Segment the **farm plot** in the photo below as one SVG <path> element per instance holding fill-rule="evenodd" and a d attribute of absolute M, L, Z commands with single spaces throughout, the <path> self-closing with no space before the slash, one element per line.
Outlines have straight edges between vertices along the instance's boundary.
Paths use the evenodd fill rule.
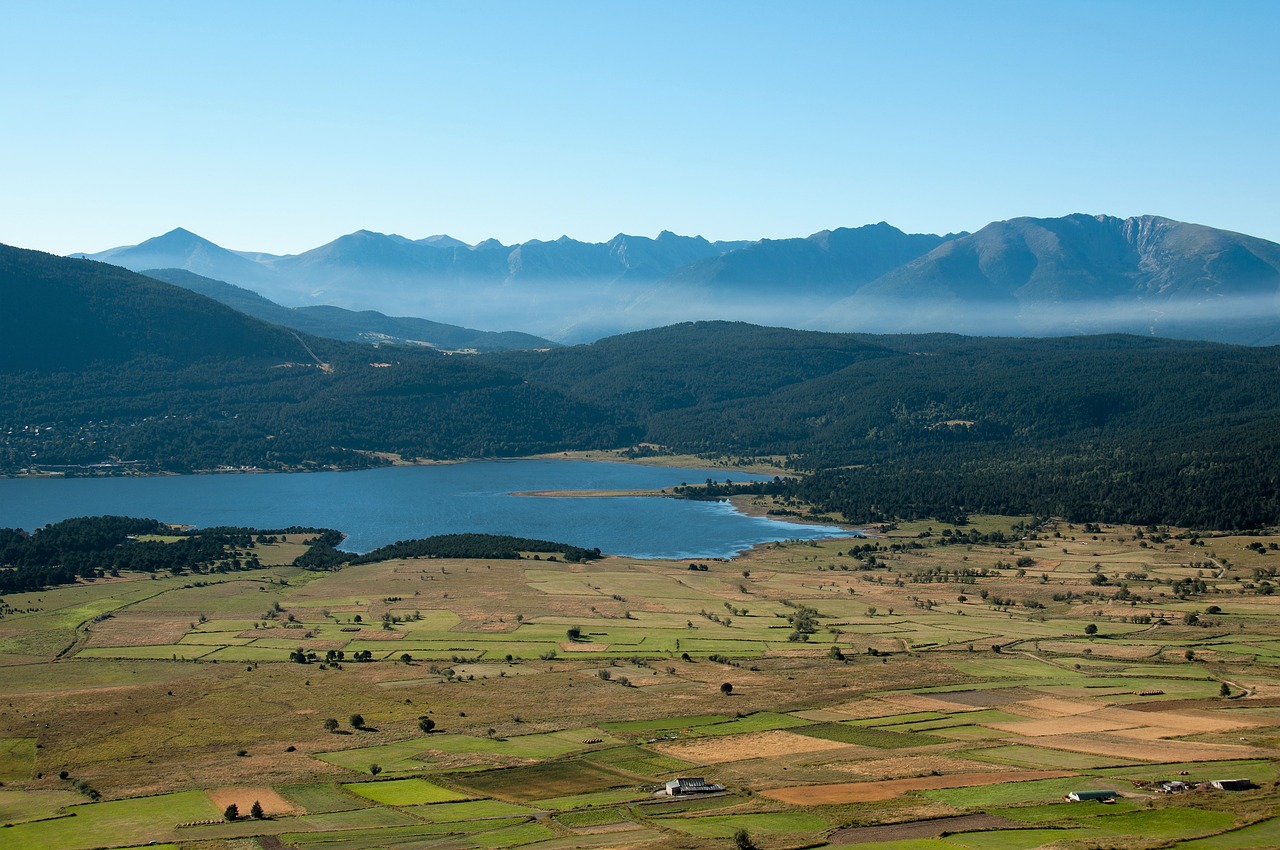
<path fill-rule="evenodd" d="M 84 850 L 101 846 L 103 836 L 110 836 L 118 845 L 143 844 L 158 837 L 171 840 L 177 838 L 176 828 L 179 823 L 222 818 L 222 810 L 215 807 L 207 795 L 200 790 L 165 795 L 86 804 L 69 807 L 66 812 L 71 816 L 19 824 L 4 830 L 5 850 L 46 850 L 53 847 L 62 850 Z"/>
<path fill-rule="evenodd" d="M 85 801 L 84 796 L 74 791 L 35 791 L 0 789 L 0 827 L 7 825 L 56 817 L 62 814 L 63 807 L 79 804 Z"/>
<path fill-rule="evenodd" d="M 866 728 L 840 723 L 808 725 L 795 730 L 796 734 L 852 745 L 882 749 L 914 748 L 946 743 L 945 739 L 924 733 L 907 733 L 888 731 L 877 728 Z"/>
<path fill-rule="evenodd" d="M 214 806 L 220 810 L 224 810 L 230 805 L 236 805 L 239 811 L 247 815 L 255 803 L 259 804 L 268 817 L 290 816 L 303 813 L 298 807 L 272 788 L 261 786 L 237 786 L 212 789 L 207 792 Z"/>
<path fill-rule="evenodd" d="M 690 762 L 651 751 L 638 746 L 623 746 L 586 753 L 581 757 L 586 761 L 651 779 L 683 770 L 691 766 Z"/>
<path fill-rule="evenodd" d="M 766 758 L 799 753 L 838 749 L 848 747 L 849 743 L 796 734 L 788 731 L 772 731 L 711 738 L 695 739 L 676 742 L 652 744 L 653 748 L 667 755 L 689 762 L 705 765 L 760 758 Z"/>
<path fill-rule="evenodd" d="M 870 802 L 889 800 L 908 792 L 938 789 L 952 789 L 1011 784 L 1074 776 L 1070 771 L 1029 771 L 1019 772 L 1001 771 L 985 773 L 981 772 L 919 777 L 884 781 L 801 786 L 763 790 L 759 794 L 793 805 L 813 805 Z"/>
<path fill-rule="evenodd" d="M 532 765 L 450 776 L 452 783 L 482 797 L 494 797 L 521 803 L 531 803 L 610 789 L 632 787 L 634 780 L 593 764 L 575 758 Z"/>
<path fill-rule="evenodd" d="M 398 806 L 405 806 L 465 800 L 468 795 L 440 786 L 423 779 L 403 779 L 377 782 L 350 783 L 342 786 L 350 791 L 385 805 Z"/>

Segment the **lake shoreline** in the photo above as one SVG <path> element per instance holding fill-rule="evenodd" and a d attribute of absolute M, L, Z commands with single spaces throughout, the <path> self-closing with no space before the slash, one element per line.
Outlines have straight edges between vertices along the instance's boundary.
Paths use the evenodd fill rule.
<path fill-rule="evenodd" d="M 489 460 L 485 462 L 386 466 L 327 475 L 318 470 L 304 475 L 241 474 L 65 477 L 47 476 L 0 480 L 0 503 L 6 504 L 4 525 L 33 530 L 74 516 L 135 515 L 200 527 L 227 526 L 263 528 L 310 527 L 339 529 L 348 535 L 342 548 L 362 552 L 402 540 L 456 533 L 498 534 L 555 540 L 620 555 L 671 558 L 730 556 L 765 541 L 848 536 L 849 527 L 795 523 L 779 517 L 750 516 L 724 500 L 681 499 L 674 490 L 683 483 L 700 484 L 709 476 L 723 480 L 716 470 L 665 467 L 617 461 L 596 462 L 561 456 L 553 458 Z M 734 481 L 766 481 L 766 476 L 732 473 Z"/>

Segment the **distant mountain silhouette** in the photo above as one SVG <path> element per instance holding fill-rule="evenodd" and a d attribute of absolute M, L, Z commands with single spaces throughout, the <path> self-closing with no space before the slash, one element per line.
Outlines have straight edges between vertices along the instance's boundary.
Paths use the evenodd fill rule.
<path fill-rule="evenodd" d="M 137 271 L 152 268 L 180 268 L 214 279 L 234 281 L 240 285 L 254 288 L 269 285 L 274 276 L 261 262 L 226 249 L 183 228 L 179 227 L 134 246 L 119 247 L 93 254 L 72 254 L 73 258 L 92 259 Z"/>
<path fill-rule="evenodd" d="M 672 281 L 678 284 L 699 284 L 721 290 L 770 290 L 780 287 L 790 292 L 806 295 L 828 294 L 847 295 L 860 286 L 956 237 L 927 234 L 907 234 L 885 222 L 862 227 L 822 231 L 801 239 L 761 240 L 736 250 L 690 263 L 672 274 Z"/>
<path fill-rule="evenodd" d="M 1280 343 L 1280 245 L 1250 236 L 1152 216 L 1128 218 L 1077 214 L 1058 218 L 1020 218 L 993 223 L 972 234 L 907 234 L 886 223 L 823 231 L 804 238 L 719 243 L 664 231 L 655 239 L 621 234 L 602 244 L 563 238 L 505 246 L 492 238 L 472 246 L 442 234 L 419 240 L 361 230 L 304 253 L 287 256 L 227 251 L 181 228 L 138 245 L 87 256 L 134 269 L 173 267 L 245 287 L 287 307 L 326 305 L 484 328 L 517 327 L 562 342 L 585 341 L 620 332 L 692 320 L 722 319 L 838 331 L 948 331 L 974 334 L 1043 335 L 1118 331 L 1256 344 Z"/>
<path fill-rule="evenodd" d="M 874 316 L 880 329 L 905 331 L 938 330 L 1037 335 L 1121 330 L 1159 335 L 1188 336 L 1256 344 L 1279 341 L 1276 295 L 1280 290 L 1280 245 L 1241 234 L 1153 216 L 1121 218 L 1077 214 L 1053 219 L 1019 218 L 990 224 L 975 233 L 944 243 L 920 258 L 890 271 L 830 309 L 831 315 L 854 314 Z"/>
<path fill-rule="evenodd" d="M 146 275 L 204 295 L 250 316 L 317 336 L 340 340 L 379 343 L 426 345 L 443 350 L 470 350 L 485 352 L 552 348 L 558 344 L 532 335 L 516 332 L 491 332 L 475 330 L 413 317 L 392 317 L 373 311 L 352 311 L 330 306 L 308 306 L 293 308 L 281 306 L 247 289 L 201 276 L 182 269 L 145 270 Z"/>

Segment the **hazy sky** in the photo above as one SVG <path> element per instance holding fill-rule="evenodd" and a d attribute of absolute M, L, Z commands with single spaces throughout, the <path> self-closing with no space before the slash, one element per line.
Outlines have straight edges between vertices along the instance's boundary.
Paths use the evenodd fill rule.
<path fill-rule="evenodd" d="M 467 240 L 606 239 L 619 232 L 654 236 L 663 229 L 721 239 L 795 236 L 883 220 L 909 231 L 974 230 L 992 220 L 1071 213 L 1158 214 L 1280 240 L 1280 2 L 789 2 L 232 2 L 0 0 L 5 35 L 0 53 L 0 242 L 61 253 L 103 250 L 183 226 L 229 248 L 298 252 L 361 228 L 419 237 L 442 232 Z"/>

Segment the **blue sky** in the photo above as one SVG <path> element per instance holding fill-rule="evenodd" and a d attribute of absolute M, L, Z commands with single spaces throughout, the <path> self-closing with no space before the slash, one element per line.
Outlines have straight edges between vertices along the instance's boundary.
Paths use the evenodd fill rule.
<path fill-rule="evenodd" d="M 0 2 L 6 36 L 0 56 L 0 92 L 6 117 L 0 139 L 0 242 L 61 253 L 128 245 L 181 225 L 232 249 L 298 252 L 361 228 L 418 237 L 445 232 L 465 240 L 606 239 L 619 232 L 652 235 L 663 229 L 721 239 L 781 237 L 884 220 L 909 231 L 975 230 L 992 220 L 1071 213 L 1158 214 L 1280 240 L 1280 50 L 1280 2 L 1099 2 L 362 2 Z"/>

